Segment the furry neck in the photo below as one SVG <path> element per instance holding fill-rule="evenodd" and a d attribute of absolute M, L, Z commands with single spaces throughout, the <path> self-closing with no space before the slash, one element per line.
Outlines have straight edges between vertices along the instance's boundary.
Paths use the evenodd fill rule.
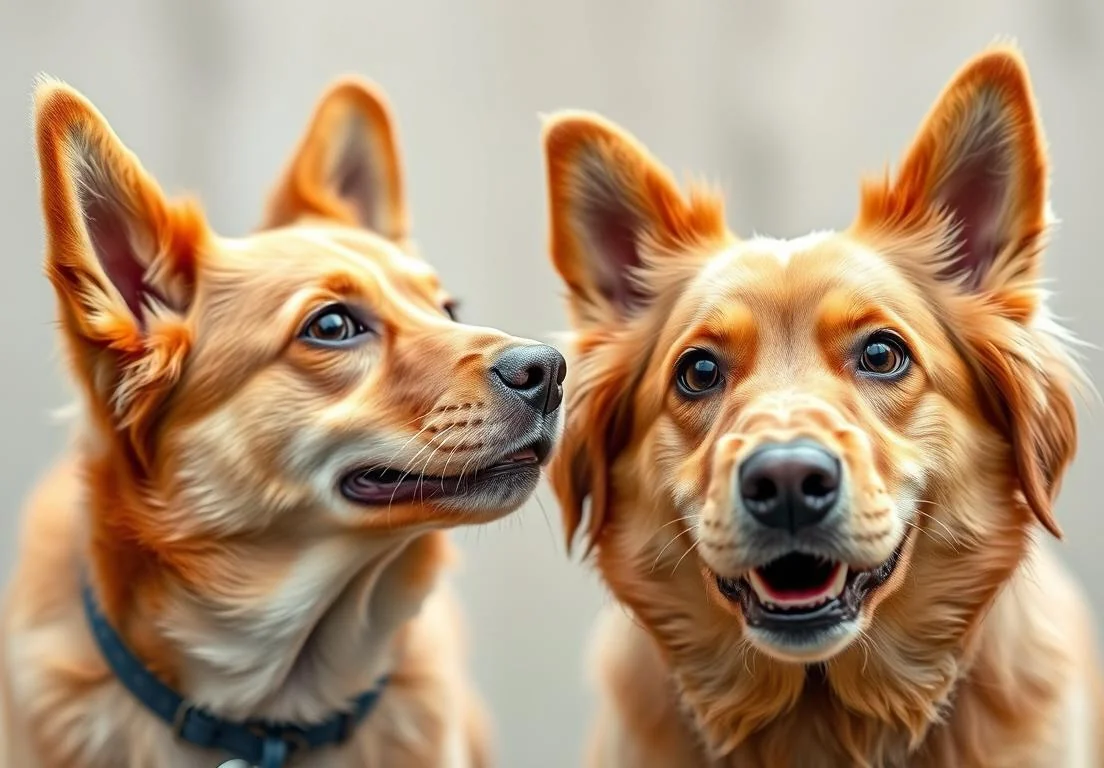
<path fill-rule="evenodd" d="M 402 630 L 433 586 L 447 544 L 441 532 L 216 537 L 176 541 L 157 529 L 160 509 L 150 495 L 121 479 L 115 462 L 86 461 L 88 558 L 91 583 L 102 610 L 129 648 L 154 673 L 183 696 L 222 717 L 235 720 L 257 717 L 294 722 L 316 722 L 344 709 L 351 699 L 368 689 L 394 665 L 402 650 Z M 318 514 L 316 509 L 290 510 L 301 521 Z"/>

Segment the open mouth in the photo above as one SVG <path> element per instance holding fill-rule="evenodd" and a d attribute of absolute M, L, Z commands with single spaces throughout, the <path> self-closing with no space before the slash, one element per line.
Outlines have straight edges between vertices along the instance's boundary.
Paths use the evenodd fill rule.
<path fill-rule="evenodd" d="M 509 453 L 494 461 L 475 470 L 448 476 L 430 476 L 413 471 L 384 467 L 375 467 L 357 470 L 345 476 L 341 484 L 341 491 L 348 500 L 364 505 L 386 505 L 414 500 L 429 501 L 472 494 L 492 483 L 503 482 L 511 479 L 536 481 L 539 477 L 540 468 L 551 452 L 551 441 L 541 439 L 527 446 Z"/>
<path fill-rule="evenodd" d="M 801 552 L 793 552 L 760 566 L 737 578 L 716 577 L 718 587 L 723 597 L 741 606 L 749 627 L 784 631 L 825 629 L 856 618 L 866 599 L 892 576 L 906 541 L 902 541 L 890 557 L 878 566 L 869 570 L 855 570 L 840 562 Z"/>

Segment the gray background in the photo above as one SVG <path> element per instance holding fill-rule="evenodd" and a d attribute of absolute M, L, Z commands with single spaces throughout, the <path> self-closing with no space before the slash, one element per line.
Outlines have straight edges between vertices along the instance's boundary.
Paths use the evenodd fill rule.
<path fill-rule="evenodd" d="M 591 0 L 432 0 L 412 2 L 245 0 L 0 0 L 0 425 L 0 494 L 0 574 L 9 570 L 21 498 L 66 438 L 48 414 L 68 399 L 52 332 L 53 296 L 41 272 L 41 233 L 29 116 L 32 78 L 43 70 L 85 91 L 167 189 L 200 193 L 216 230 L 241 235 L 258 221 L 262 200 L 323 86 L 336 74 L 353 70 L 377 79 L 389 92 L 401 122 L 417 238 L 473 320 L 542 339 L 564 327 L 559 285 L 548 264 L 538 113 L 568 106 L 598 110 L 630 129 L 677 173 L 703 173 L 725 185 L 734 231 L 793 237 L 813 228 L 846 226 L 856 206 L 859 174 L 896 160 L 939 89 L 964 59 L 998 36 L 1016 36 L 1028 55 L 1052 149 L 1054 205 L 1064 223 L 1048 256 L 1057 310 L 1087 340 L 1104 343 L 1101 183 L 1104 178 L 1104 4 L 1094 0 L 929 0 L 911 3 Z M 466 559 L 459 577 L 474 638 L 474 670 L 495 711 L 502 766 L 576 766 L 592 703 L 582 664 L 591 621 L 606 598 L 591 574 L 564 556 L 555 502 L 545 490 L 537 501 L 503 524 L 459 536 Z M 1059 515 L 1069 537 L 1062 551 L 1104 610 L 1104 563 L 1097 549 L 1104 523 L 1092 473 L 1104 457 L 1100 423 L 1084 410 L 1082 451 L 1066 482 Z M 1104 379 L 1101 356 L 1092 354 L 1089 368 L 1098 382 Z"/>

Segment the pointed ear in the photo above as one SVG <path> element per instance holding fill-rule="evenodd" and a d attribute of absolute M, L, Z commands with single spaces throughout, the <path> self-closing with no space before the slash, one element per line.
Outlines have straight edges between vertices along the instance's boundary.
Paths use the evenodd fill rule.
<path fill-rule="evenodd" d="M 1025 63 L 1016 48 L 1004 46 L 992 48 L 967 63 L 949 83 L 922 124 L 893 184 L 869 184 L 865 187 L 859 227 L 922 226 L 940 220 L 947 230 L 938 257 L 942 258 L 940 277 L 953 280 L 968 291 L 989 292 L 999 301 L 1003 290 L 1022 286 L 1037 279 L 1041 250 L 1048 223 L 1047 194 L 1048 170 L 1043 133 L 1038 117 Z"/>
<path fill-rule="evenodd" d="M 599 116 L 584 113 L 564 112 L 551 116 L 544 125 L 543 140 L 549 194 L 552 261 L 569 289 L 569 302 L 576 328 L 616 322 L 630 316 L 649 301 L 648 287 L 639 277 L 652 261 L 727 237 L 720 198 L 704 190 L 695 190 L 685 199 L 668 173 L 633 137 Z"/>
<path fill-rule="evenodd" d="M 118 139 L 100 113 L 76 91 L 56 81 L 43 79 L 35 89 L 34 115 L 47 250 L 46 270 L 58 296 L 62 327 L 72 353 L 75 371 L 91 395 L 92 402 L 115 427 L 140 437 L 157 405 L 175 382 L 190 345 L 184 318 L 194 298 L 197 261 L 209 232 L 198 207 L 187 201 L 171 203 L 137 160 Z"/>
<path fill-rule="evenodd" d="M 363 227 L 394 241 L 402 241 L 408 236 L 410 223 L 406 202 L 396 125 L 386 98 L 381 90 L 364 80 L 349 76 L 335 81 L 322 95 L 288 166 L 269 199 L 263 228 L 286 225 L 304 216 L 316 216 Z"/>
<path fill-rule="evenodd" d="M 1017 49 L 1000 45 L 969 61 L 947 86 L 924 121 L 894 181 L 867 183 L 855 228 L 868 236 L 903 235 L 925 245 L 926 263 L 901 265 L 909 271 L 918 266 L 936 291 L 942 282 L 956 297 L 953 314 L 969 318 L 953 324 L 952 331 L 970 351 L 989 397 L 994 401 L 1013 451 L 1019 483 L 1028 504 L 1040 523 L 1056 537 L 1061 533 L 1051 509 L 1063 474 L 1076 449 L 1076 422 L 1071 386 L 1078 374 L 1045 312 L 1039 282 L 1049 220 L 1047 196 L 1048 170 L 1044 139 L 1025 63 Z"/>

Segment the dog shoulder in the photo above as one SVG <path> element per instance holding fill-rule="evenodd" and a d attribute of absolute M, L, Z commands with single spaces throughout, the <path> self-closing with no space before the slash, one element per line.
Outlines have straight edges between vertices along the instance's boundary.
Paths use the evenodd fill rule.
<path fill-rule="evenodd" d="M 81 489 L 78 463 L 75 457 L 67 456 L 54 464 L 40 480 L 25 503 L 19 545 L 20 556 L 16 571 L 11 579 L 5 609 L 5 623 L 12 632 L 22 625 L 35 623 L 36 616 L 56 613 L 59 604 L 68 601 L 75 602 L 77 533 Z"/>
<path fill-rule="evenodd" d="M 1075 768 L 1097 766 L 1104 757 L 1104 679 L 1097 654 L 1097 638 L 1088 598 L 1081 586 L 1050 546 L 1040 545 L 1029 562 L 1031 569 L 1021 573 L 1021 580 L 1029 583 L 1017 585 L 1034 615 L 1046 623 L 1046 629 L 1053 642 L 1049 648 L 1028 648 L 1027 658 L 1042 666 L 1047 653 L 1053 654 L 1056 646 L 1062 663 L 1053 670 L 1061 680 L 1058 699 L 1053 716 L 1052 734 L 1039 764 L 1068 766 Z"/>
<path fill-rule="evenodd" d="M 589 666 L 601 689 L 597 720 L 600 726 L 594 730 L 586 758 L 587 766 L 698 765 L 702 758 L 694 739 L 684 722 L 670 673 L 654 641 L 621 606 L 606 608 L 592 639 Z"/>
<path fill-rule="evenodd" d="M 959 696 L 959 707 L 987 700 L 990 706 L 1002 699 L 1006 706 L 997 708 L 1007 713 L 1009 733 L 1034 734 L 1034 738 L 1024 739 L 1019 765 L 1096 766 L 1100 758 L 1092 753 L 1091 734 L 1101 731 L 1101 677 L 1096 655 L 1096 640 L 1087 599 L 1074 577 L 1047 544 L 1036 544 L 991 611 L 973 668 L 973 687 L 984 690 L 983 696 Z"/>

